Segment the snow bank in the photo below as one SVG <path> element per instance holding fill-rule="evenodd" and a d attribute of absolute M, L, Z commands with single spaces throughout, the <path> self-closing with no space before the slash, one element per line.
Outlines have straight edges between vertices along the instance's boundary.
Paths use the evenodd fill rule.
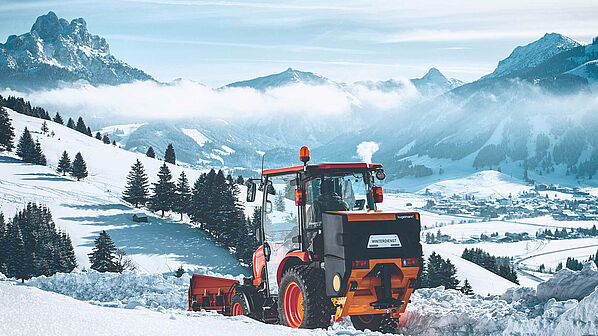
<path fill-rule="evenodd" d="M 86 272 L 58 273 L 50 277 L 40 276 L 27 281 L 27 285 L 62 294 L 81 300 L 101 305 L 124 308 L 133 308 L 137 307 L 187 309 L 187 292 L 190 276 L 186 273 L 180 278 L 158 274 L 148 274 L 127 271 L 122 273 L 100 273 L 92 270 Z"/>
<path fill-rule="evenodd" d="M 538 298 L 546 299 L 553 298 L 560 300 L 576 299 L 580 300 L 593 292 L 598 285 L 598 269 L 593 262 L 587 262 L 579 273 L 568 269 L 564 269 L 547 281 L 539 284 L 537 287 L 537 294 Z"/>
<path fill-rule="evenodd" d="M 398 330 L 406 335 L 422 335 L 426 336 L 447 335 L 592 335 L 598 334 L 598 271 L 595 265 L 587 263 L 582 271 L 561 270 L 553 279 L 539 285 L 537 291 L 531 288 L 512 288 L 501 296 L 466 296 L 457 291 L 438 288 L 417 290 L 412 297 L 412 303 L 407 307 L 408 315 L 405 326 Z"/>

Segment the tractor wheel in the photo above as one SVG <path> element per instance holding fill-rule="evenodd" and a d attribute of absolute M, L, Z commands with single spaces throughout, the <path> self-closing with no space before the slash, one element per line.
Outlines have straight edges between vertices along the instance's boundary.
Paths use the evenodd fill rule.
<path fill-rule="evenodd" d="M 324 284 L 324 273 L 321 269 L 304 265 L 297 265 L 287 270 L 283 275 L 279 286 L 278 307 L 280 322 L 283 324 L 293 328 L 326 328 L 330 325 L 332 306 L 331 300 L 326 296 Z"/>
<path fill-rule="evenodd" d="M 233 297 L 231 301 L 231 316 L 235 316 L 242 315 L 249 316 L 249 309 L 247 306 L 246 300 L 244 294 L 240 292 L 237 292 Z"/>
<path fill-rule="evenodd" d="M 351 316 L 351 320 L 355 328 L 359 330 L 364 330 L 368 329 L 372 331 L 378 331 L 388 333 L 396 332 L 398 322 L 384 314 L 373 314 L 371 315 L 355 315 Z"/>

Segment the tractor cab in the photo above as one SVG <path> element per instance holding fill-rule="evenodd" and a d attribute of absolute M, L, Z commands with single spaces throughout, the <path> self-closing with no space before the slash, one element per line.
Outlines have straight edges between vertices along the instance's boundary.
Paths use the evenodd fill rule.
<path fill-rule="evenodd" d="M 222 312 L 227 315 L 243 314 L 267 322 L 277 322 L 295 328 L 327 327 L 331 320 L 338 321 L 349 315 L 356 328 L 385 331 L 399 320 L 417 283 L 421 270 L 420 217 L 416 212 L 384 212 L 377 209 L 377 204 L 383 201 L 383 189 L 375 184 L 377 180 L 383 180 L 385 175 L 382 165 L 361 162 L 309 164 L 309 150 L 304 146 L 299 153 L 303 165 L 286 168 L 264 170 L 260 179 L 249 180 L 247 187 L 247 202 L 261 205 L 261 226 L 257 234 L 261 245 L 253 255 L 252 276 L 242 284 L 216 283 L 213 292 L 225 293 Z M 193 293 L 209 292 L 206 288 L 213 286 L 213 280 L 199 276 L 190 283 L 190 310 L 207 309 L 198 303 L 203 296 L 193 296 Z"/>

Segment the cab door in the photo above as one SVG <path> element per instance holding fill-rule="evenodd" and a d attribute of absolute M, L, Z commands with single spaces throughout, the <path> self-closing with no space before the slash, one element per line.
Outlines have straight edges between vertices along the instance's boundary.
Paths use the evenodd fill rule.
<path fill-rule="evenodd" d="M 299 215 L 298 208 L 295 204 L 294 195 L 295 187 L 291 185 L 291 181 L 297 178 L 296 173 L 279 176 L 267 176 L 264 188 L 263 214 L 264 250 L 267 255 L 266 262 L 267 277 L 269 292 L 272 295 L 278 295 L 277 273 L 279 264 L 289 252 L 301 249 L 300 240 L 296 237 L 300 235 L 298 215 Z"/>

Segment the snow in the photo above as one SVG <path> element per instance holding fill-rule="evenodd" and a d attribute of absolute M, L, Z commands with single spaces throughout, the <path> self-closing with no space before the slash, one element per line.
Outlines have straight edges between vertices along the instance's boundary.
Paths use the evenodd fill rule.
<path fill-rule="evenodd" d="M 334 324 L 327 330 L 297 330 L 277 325 L 268 325 L 242 317 L 226 317 L 210 312 L 185 312 L 186 287 L 189 280 L 188 274 L 178 278 L 156 274 L 150 275 L 131 272 L 120 274 L 102 274 L 94 272 L 76 272 L 32 279 L 24 284 L 0 276 L 0 334 L 15 335 L 47 334 L 80 335 L 82 330 L 95 335 L 159 335 L 187 333 L 191 330 L 197 334 L 224 335 L 253 333 L 259 335 L 381 335 L 377 333 L 354 331 L 348 320 Z M 561 270 L 552 281 L 545 282 L 536 290 L 529 288 L 512 288 L 501 296 L 466 296 L 456 290 L 445 290 L 441 287 L 416 290 L 408 307 L 405 326 L 397 330 L 405 335 L 435 336 L 440 335 L 593 335 L 598 329 L 598 305 L 597 270 L 595 265 L 587 263 L 582 271 Z"/>
<path fill-rule="evenodd" d="M 477 295 L 468 297 L 457 291 L 438 288 L 417 290 L 412 297 L 412 303 L 407 307 L 408 315 L 405 327 L 398 330 L 406 335 L 422 335 L 426 336 L 441 335 L 594 335 L 598 329 L 598 288 L 584 285 L 584 280 L 596 280 L 595 267 L 592 272 L 585 271 L 577 272 L 564 270 L 557 274 L 559 281 L 547 282 L 543 284 L 553 294 L 546 296 L 530 288 L 519 288 L 510 290 L 502 296 L 485 297 Z M 566 301 L 557 301 L 552 295 L 559 296 L 565 291 L 580 293 L 579 300 L 565 298 Z"/>
<path fill-rule="evenodd" d="M 205 143 L 210 141 L 207 137 L 196 129 L 183 129 L 185 128 L 181 129 L 183 133 L 193 139 L 199 146 L 203 146 Z"/>
<path fill-rule="evenodd" d="M 50 130 L 56 132 L 54 137 L 45 136 L 39 133 L 43 120 L 22 115 L 8 110 L 18 138 L 26 126 L 40 142 L 48 161 L 49 167 L 27 164 L 9 155 L 0 155 L 0 209 L 8 219 L 29 202 L 45 203 L 50 209 L 57 226 L 65 230 L 71 236 L 80 268 L 89 268 L 88 254 L 98 233 L 102 230 L 107 230 L 117 246 L 124 248 L 142 272 L 152 273 L 172 271 L 181 265 L 199 272 L 215 271 L 221 273 L 244 274 L 248 271 L 241 266 L 233 255 L 210 240 L 204 232 L 187 224 L 189 219 L 182 222 L 169 218 L 160 218 L 142 209 L 136 209 L 121 200 L 121 194 L 131 165 L 138 159 L 142 161 L 151 182 L 155 182 L 157 172 L 162 161 L 149 158 L 144 155 L 126 151 L 52 122 L 48 123 Z M 82 181 L 58 175 L 54 169 L 63 150 L 67 150 L 71 158 L 80 151 L 86 161 L 90 176 Z M 184 170 L 192 184 L 202 171 L 169 165 L 174 178 Z M 149 215 L 149 223 L 136 223 L 132 221 L 132 215 L 142 213 Z M 172 214 L 172 218 L 178 218 L 177 214 Z"/>
<path fill-rule="evenodd" d="M 533 188 L 525 185 L 522 181 L 497 171 L 492 170 L 478 172 L 464 178 L 454 179 L 434 183 L 419 191 L 424 192 L 427 190 L 432 193 L 439 192 L 446 195 L 454 195 L 452 194 L 463 195 L 468 194 L 473 195 L 477 198 L 482 198 L 495 197 L 506 198 L 510 195 L 515 196 L 524 191 L 528 191 Z"/>
<path fill-rule="evenodd" d="M 142 123 L 135 123 L 133 124 L 123 124 L 107 126 L 98 131 L 102 134 L 112 134 L 124 137 L 125 136 L 127 136 L 132 133 L 140 127 L 146 124 Z"/>

